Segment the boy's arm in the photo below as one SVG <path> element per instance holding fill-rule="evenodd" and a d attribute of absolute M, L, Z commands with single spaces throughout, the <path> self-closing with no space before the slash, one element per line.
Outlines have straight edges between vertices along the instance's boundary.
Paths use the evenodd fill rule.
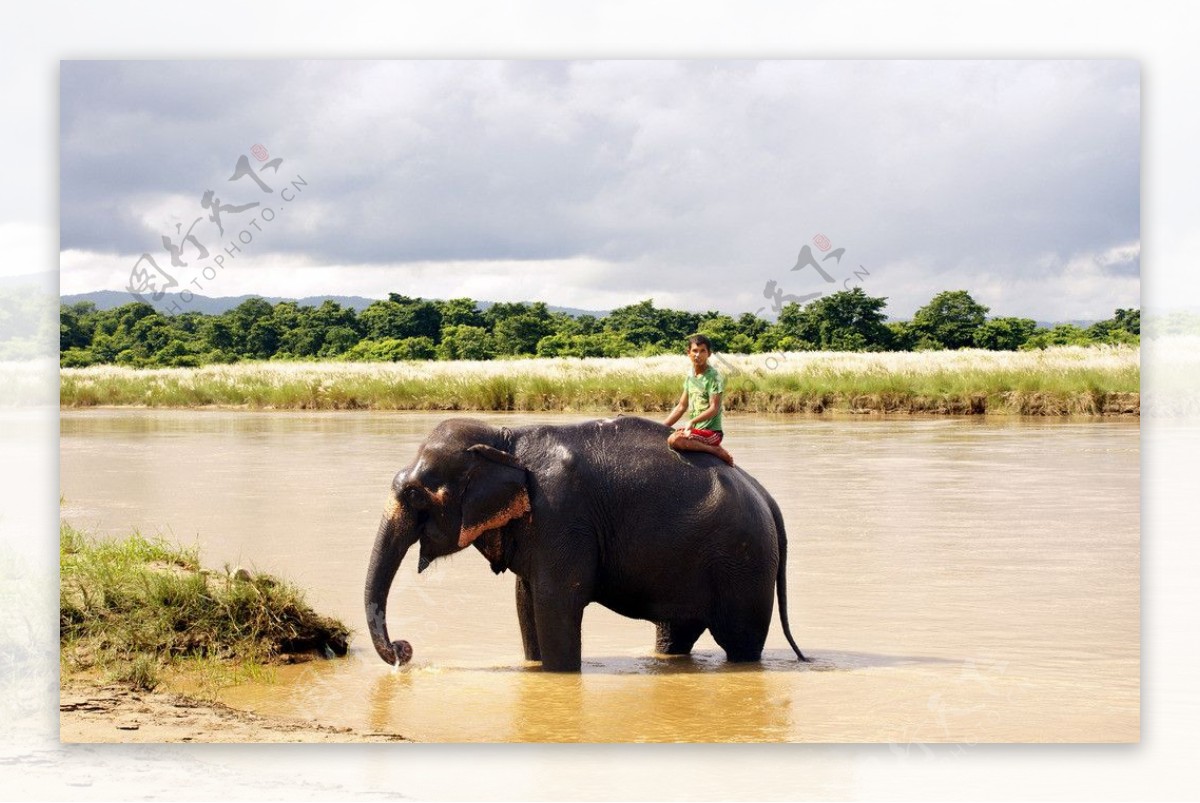
<path fill-rule="evenodd" d="M 664 421 L 664 425 L 670 427 L 674 425 L 683 415 L 686 411 L 687 407 L 687 392 L 685 390 L 675 408 L 668 418 Z"/>
<path fill-rule="evenodd" d="M 721 400 L 722 394 L 718 393 L 710 394 L 710 404 L 708 408 L 694 418 L 689 423 L 689 428 L 694 428 L 698 422 L 707 421 L 717 414 L 721 407 Z"/>

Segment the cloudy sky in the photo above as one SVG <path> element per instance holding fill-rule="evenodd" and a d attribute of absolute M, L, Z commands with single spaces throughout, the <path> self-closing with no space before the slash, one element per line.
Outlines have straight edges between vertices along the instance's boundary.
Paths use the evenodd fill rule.
<path fill-rule="evenodd" d="M 61 292 L 126 288 L 143 252 L 182 288 L 212 296 L 351 294 L 545 301 L 553 305 L 605 310 L 651 297 L 663 307 L 771 314 L 766 284 L 797 297 L 853 286 L 889 299 L 888 314 L 904 319 L 941 289 L 965 289 L 998 314 L 1052 320 L 1104 318 L 1118 307 L 1139 306 L 1139 68 L 1133 61 L 924 61 L 260 62 L 63 62 L 61 72 Z M 834 283 L 810 267 L 792 270 L 806 244 Z M 164 247 L 163 236 L 180 249 L 178 267 Z M 209 215 L 219 205 L 223 235 Z"/>

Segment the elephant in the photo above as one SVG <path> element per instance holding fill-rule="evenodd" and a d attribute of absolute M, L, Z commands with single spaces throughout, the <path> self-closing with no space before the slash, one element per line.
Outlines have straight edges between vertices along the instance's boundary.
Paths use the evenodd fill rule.
<path fill-rule="evenodd" d="M 760 661 L 777 592 L 783 632 L 799 660 L 807 661 L 789 630 L 786 589 L 787 541 L 780 508 L 763 486 L 744 470 L 703 452 L 677 452 L 666 444 L 671 428 L 640 417 L 620 416 L 565 425 L 496 426 L 466 418 L 450 418 L 437 425 L 419 448 L 413 462 L 395 475 L 370 557 L 364 596 L 369 632 L 379 657 L 396 666 L 410 661 L 413 647 L 405 640 L 391 641 L 386 624 L 386 603 L 395 576 L 410 546 L 419 543 L 418 574 L 434 561 L 474 545 L 497 574 L 510 570 L 516 577 L 516 609 L 525 658 L 547 671 L 578 672 L 581 667 L 581 624 L 585 606 L 594 601 L 621 615 L 656 623 L 656 651 L 666 655 L 686 655 L 707 628 L 730 662 Z"/>

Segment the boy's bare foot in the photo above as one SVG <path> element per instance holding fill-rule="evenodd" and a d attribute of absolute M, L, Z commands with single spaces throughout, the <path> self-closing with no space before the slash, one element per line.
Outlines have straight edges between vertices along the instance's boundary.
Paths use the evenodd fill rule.
<path fill-rule="evenodd" d="M 712 446 L 696 439 L 683 430 L 675 430 L 668 439 L 668 444 L 676 450 L 689 451 L 698 451 L 707 452 L 716 456 L 731 466 L 735 463 L 729 452 L 720 446 Z"/>

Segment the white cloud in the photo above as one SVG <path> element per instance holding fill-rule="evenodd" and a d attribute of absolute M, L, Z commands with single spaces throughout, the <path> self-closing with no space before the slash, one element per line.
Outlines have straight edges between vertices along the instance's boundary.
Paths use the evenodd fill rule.
<path fill-rule="evenodd" d="M 977 300 L 990 306 L 992 315 L 1012 315 L 1046 321 L 1077 319 L 1092 320 L 1110 318 L 1116 308 L 1140 307 L 1140 280 L 1137 268 L 1140 252 L 1140 243 L 1126 243 L 1097 252 L 1082 252 L 1064 259 L 1049 253 L 1037 262 L 1041 274 L 1013 277 L 995 273 L 986 275 L 982 291 L 974 294 Z"/>

